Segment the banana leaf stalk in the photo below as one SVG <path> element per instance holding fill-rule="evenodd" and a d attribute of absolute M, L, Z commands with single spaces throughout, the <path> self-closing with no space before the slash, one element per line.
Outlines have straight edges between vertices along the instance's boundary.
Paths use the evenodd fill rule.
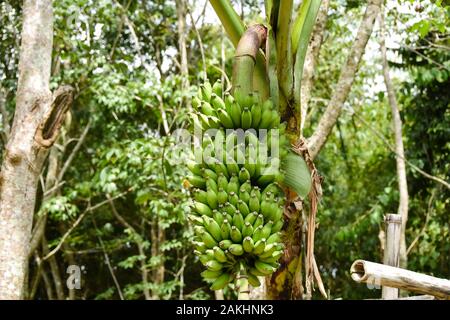
<path fill-rule="evenodd" d="M 234 94 L 235 97 L 249 95 L 253 90 L 253 75 L 260 47 L 265 43 L 267 36 L 267 30 L 263 25 L 257 24 L 249 27 L 243 34 L 236 48 L 235 58 L 233 68 L 233 73 L 232 82 Z"/>

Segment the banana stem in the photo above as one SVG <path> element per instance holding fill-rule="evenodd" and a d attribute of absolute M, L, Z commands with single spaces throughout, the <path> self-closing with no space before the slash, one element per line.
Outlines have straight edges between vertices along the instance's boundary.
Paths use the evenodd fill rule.
<path fill-rule="evenodd" d="M 253 91 L 253 74 L 259 49 L 265 43 L 267 36 L 267 29 L 262 25 L 256 24 L 248 28 L 241 37 L 237 46 L 235 56 L 233 68 L 233 75 L 232 79 L 233 91 L 235 96 L 245 96 L 249 94 Z"/>
<path fill-rule="evenodd" d="M 248 279 L 247 273 L 244 265 L 241 262 L 240 270 L 237 276 L 236 281 L 236 286 L 238 293 L 238 300 L 249 300 L 249 292 L 250 294 Z"/>

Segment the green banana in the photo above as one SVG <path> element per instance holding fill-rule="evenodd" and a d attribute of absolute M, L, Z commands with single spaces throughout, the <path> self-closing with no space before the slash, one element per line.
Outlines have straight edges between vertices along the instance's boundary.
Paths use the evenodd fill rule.
<path fill-rule="evenodd" d="M 243 227 L 242 230 L 242 235 L 243 237 L 252 236 L 253 232 L 253 227 L 251 223 L 249 222 L 245 222 Z"/>
<path fill-rule="evenodd" d="M 194 199 L 199 202 L 203 203 L 207 203 L 207 192 L 199 189 L 196 189 L 193 191 L 194 195 Z"/>
<path fill-rule="evenodd" d="M 281 234 L 280 232 L 276 232 L 269 236 L 269 238 L 267 238 L 267 244 L 280 243 L 281 241 Z"/>
<path fill-rule="evenodd" d="M 284 221 L 282 220 L 278 220 L 280 221 L 275 222 L 272 228 L 272 232 L 274 233 L 278 232 L 283 229 Z"/>
<path fill-rule="evenodd" d="M 218 175 L 213 170 L 205 168 L 203 168 L 203 177 L 206 179 L 211 179 L 215 181 L 218 179 Z"/>
<path fill-rule="evenodd" d="M 260 188 L 258 186 L 254 186 L 250 193 L 251 196 L 255 195 L 259 202 L 261 199 L 261 195 Z"/>
<path fill-rule="evenodd" d="M 228 200 L 228 194 L 224 189 L 224 188 L 219 187 L 219 192 L 217 194 L 217 200 L 218 204 L 225 204 Z"/>
<path fill-rule="evenodd" d="M 232 244 L 228 249 L 229 252 L 236 256 L 240 256 L 243 255 L 244 251 L 242 245 L 238 244 Z"/>
<path fill-rule="evenodd" d="M 212 87 L 212 91 L 213 93 L 212 98 L 214 98 L 214 95 L 220 98 L 220 100 L 223 100 L 219 97 L 222 97 L 223 91 L 223 85 L 220 79 L 214 83 Z"/>
<path fill-rule="evenodd" d="M 240 243 L 242 240 L 242 235 L 240 231 L 236 226 L 232 226 L 231 229 L 230 234 L 231 240 L 235 243 Z M 207 245 L 208 247 L 208 244 Z"/>
<path fill-rule="evenodd" d="M 239 211 L 236 211 L 236 212 L 233 217 L 233 226 L 234 226 L 240 230 L 242 230 L 244 223 L 244 219 L 242 215 Z"/>
<path fill-rule="evenodd" d="M 247 216 L 250 212 L 248 205 L 243 201 L 242 200 L 238 200 L 238 209 L 242 214 L 243 216 Z"/>
<path fill-rule="evenodd" d="M 199 111 L 200 105 L 201 107 L 201 103 L 202 101 L 197 97 L 193 97 L 191 103 L 194 109 L 194 110 Z"/>
<path fill-rule="evenodd" d="M 272 227 L 273 225 L 273 221 L 268 221 L 264 226 L 261 232 L 261 237 L 268 239 L 271 234 Z"/>
<path fill-rule="evenodd" d="M 260 207 L 260 202 L 256 195 L 257 194 L 254 194 L 250 195 L 249 203 L 249 207 L 250 211 L 259 213 Z"/>
<path fill-rule="evenodd" d="M 239 189 L 239 180 L 237 176 L 233 174 L 228 184 L 227 189 L 228 194 L 231 194 L 229 193 L 233 192 L 237 194 Z"/>
<path fill-rule="evenodd" d="M 217 278 L 222 275 L 222 271 L 221 270 L 219 271 L 204 270 L 201 274 L 202 277 L 209 280 L 213 280 Z"/>
<path fill-rule="evenodd" d="M 255 229 L 259 227 L 259 226 L 263 226 L 264 220 L 264 218 L 262 214 L 259 214 L 256 219 L 253 225 L 254 230 Z"/>
<path fill-rule="evenodd" d="M 230 202 L 226 202 L 224 205 L 224 209 L 227 214 L 232 215 L 236 212 L 237 208 L 232 204 Z"/>
<path fill-rule="evenodd" d="M 258 213 L 256 212 L 252 212 L 246 216 L 244 220 L 244 223 L 248 223 L 247 222 L 253 225 L 258 216 Z"/>
<path fill-rule="evenodd" d="M 226 287 L 231 280 L 231 275 L 228 273 L 224 273 L 220 276 L 214 281 L 210 287 L 211 290 L 220 290 Z"/>
<path fill-rule="evenodd" d="M 192 222 L 194 224 L 199 226 L 203 226 L 204 220 L 203 222 L 203 218 L 195 215 L 189 214 L 187 216 L 188 220 Z"/>
<path fill-rule="evenodd" d="M 248 170 L 244 167 L 242 167 L 239 172 L 239 173 L 238 177 L 240 182 L 243 183 L 249 180 L 250 180 L 251 176 Z"/>
<path fill-rule="evenodd" d="M 231 228 L 231 224 L 230 226 L 229 220 L 225 219 L 222 224 L 221 227 L 221 235 L 222 239 L 229 239 Z"/>
<path fill-rule="evenodd" d="M 223 240 L 219 243 L 219 247 L 224 250 L 226 250 L 233 244 L 231 240 Z"/>
<path fill-rule="evenodd" d="M 277 128 L 280 124 L 280 118 L 277 111 L 276 110 L 272 110 L 272 120 L 270 126 L 269 124 L 269 128 Z"/>
<path fill-rule="evenodd" d="M 219 208 L 218 207 L 218 204 L 217 193 L 211 189 L 207 191 L 207 202 L 210 208 L 215 209 Z"/>
<path fill-rule="evenodd" d="M 214 170 L 220 174 L 222 174 L 224 175 L 227 180 L 230 176 L 228 172 L 228 170 L 226 166 L 223 162 L 218 160 L 219 159 L 215 159 L 214 164 Z M 223 189 L 226 190 L 226 188 Z"/>
<path fill-rule="evenodd" d="M 252 124 L 253 128 L 260 128 L 260 125 L 262 114 L 261 106 L 258 104 L 254 104 L 251 109 L 252 120 Z"/>
<path fill-rule="evenodd" d="M 218 187 L 216 181 L 210 178 L 206 180 L 206 187 L 207 189 L 211 189 L 215 192 L 217 193 L 218 191 Z"/>
<path fill-rule="evenodd" d="M 205 231 L 203 231 L 201 235 L 201 239 L 205 244 L 207 248 L 212 248 L 218 244 L 216 240 L 215 240 L 211 234 Z"/>
<path fill-rule="evenodd" d="M 225 219 L 223 214 L 219 211 L 215 209 L 215 210 L 211 211 L 213 212 L 213 218 L 220 226 L 223 223 L 224 219 Z"/>
<path fill-rule="evenodd" d="M 255 266 L 257 270 L 266 275 L 269 275 L 275 271 L 273 267 L 271 265 L 258 260 L 256 261 L 255 262 Z"/>
<path fill-rule="evenodd" d="M 246 130 L 247 129 L 249 129 L 252 125 L 252 115 L 250 110 L 248 107 L 244 107 L 244 108 L 241 115 L 241 127 Z"/>
<path fill-rule="evenodd" d="M 195 212 L 197 212 L 200 216 L 205 215 L 209 217 L 212 217 L 212 212 L 210 208 L 206 205 L 200 202 L 196 202 L 198 201 L 194 202 L 194 208 Z"/>
<path fill-rule="evenodd" d="M 250 194 L 245 190 L 244 191 L 240 191 L 239 194 L 239 199 L 243 201 L 245 203 L 249 203 L 250 198 Z"/>
<path fill-rule="evenodd" d="M 201 92 L 201 94 L 202 100 L 207 101 L 209 102 L 211 98 L 212 92 L 212 87 L 210 83 L 209 82 L 205 82 L 204 84 L 200 86 Z"/>
<path fill-rule="evenodd" d="M 215 220 L 211 218 L 207 218 L 205 227 L 206 229 L 216 241 L 221 241 L 222 239 L 221 233 L 221 229 L 219 225 Z"/>
<path fill-rule="evenodd" d="M 229 114 L 223 109 L 218 109 L 217 111 L 217 115 L 222 124 L 226 129 L 230 129 L 234 128 L 234 124 Z"/>
<path fill-rule="evenodd" d="M 228 259 L 227 258 L 223 250 L 217 246 L 213 248 L 215 258 L 218 262 L 223 263 L 227 262 Z"/>
<path fill-rule="evenodd" d="M 246 181 L 240 186 L 239 192 L 246 192 L 250 193 L 252 189 L 251 183 L 250 179 Z"/>
<path fill-rule="evenodd" d="M 241 116 L 242 110 L 239 104 L 238 103 L 235 103 L 231 104 L 231 111 L 230 115 L 234 125 L 234 127 L 239 128 L 241 125 Z"/>
<path fill-rule="evenodd" d="M 223 266 L 222 264 L 215 260 L 209 260 L 206 264 L 207 269 L 213 271 L 217 271 L 222 270 Z"/>
<path fill-rule="evenodd" d="M 271 201 L 270 198 L 266 197 L 265 199 L 261 201 L 260 206 L 260 213 L 266 218 L 270 217 L 271 213 L 271 204 L 270 206 Z"/>
<path fill-rule="evenodd" d="M 211 104 L 215 110 L 215 111 L 224 110 L 225 110 L 225 103 L 220 96 L 222 95 L 213 94 L 211 100 Z"/>
<path fill-rule="evenodd" d="M 228 196 L 228 202 L 231 204 L 236 207 L 238 206 L 239 197 L 238 196 L 235 192 L 230 192 Z"/>
<path fill-rule="evenodd" d="M 258 277 L 251 273 L 248 273 L 248 281 L 251 286 L 255 288 L 259 287 L 261 284 L 260 279 L 259 281 Z"/>
<path fill-rule="evenodd" d="M 278 261 L 281 257 L 283 255 L 283 251 L 274 251 L 270 256 L 263 258 L 260 255 L 259 259 L 264 262 L 267 263 L 274 263 Z"/>
<path fill-rule="evenodd" d="M 187 179 L 191 185 L 197 188 L 204 189 L 206 185 L 206 181 L 203 177 L 195 175 L 190 175 L 192 176 L 188 176 Z"/>
<path fill-rule="evenodd" d="M 187 165 L 189 170 L 195 175 L 200 176 L 202 176 L 202 172 L 201 167 L 200 165 L 193 161 L 188 161 Z"/>
<path fill-rule="evenodd" d="M 245 252 L 250 253 L 253 251 L 254 247 L 254 243 L 253 239 L 249 236 L 246 236 L 243 241 L 242 246 Z"/>
<path fill-rule="evenodd" d="M 259 124 L 259 129 L 269 129 L 273 119 L 272 118 L 272 111 L 268 109 L 264 109 L 261 116 L 261 120 Z"/>
<path fill-rule="evenodd" d="M 226 162 L 227 171 L 232 175 L 236 175 L 236 178 L 239 174 L 239 167 L 237 163 L 233 158 L 234 157 L 228 156 Z M 239 179 L 238 180 L 239 182 Z"/>
<path fill-rule="evenodd" d="M 254 242 L 256 242 L 261 239 L 262 239 L 261 233 L 262 233 L 263 226 L 261 225 L 259 226 L 255 228 L 254 227 L 254 232 L 252 236 L 252 240 L 253 238 Z"/>
<path fill-rule="evenodd" d="M 266 245 L 266 241 L 265 239 L 261 239 L 261 240 L 256 241 L 254 247 L 253 253 L 256 255 L 258 255 L 262 254 Z"/>
<path fill-rule="evenodd" d="M 223 190 L 227 190 L 228 184 L 228 180 L 222 172 L 218 174 L 218 178 L 217 183 L 219 189 L 219 191 L 221 187 Z"/>
<path fill-rule="evenodd" d="M 257 277 L 263 276 L 267 276 L 256 269 L 257 268 L 251 267 L 249 270 L 249 274 L 251 274 Z"/>
<path fill-rule="evenodd" d="M 203 102 L 201 106 L 201 110 L 202 114 L 209 116 L 215 116 L 216 114 L 215 110 L 214 109 L 211 105 L 211 104 L 207 102 Z"/>
<path fill-rule="evenodd" d="M 203 242 L 195 241 L 193 243 L 197 251 L 202 252 L 200 253 L 204 253 L 206 249 L 207 249 L 205 244 Z"/>

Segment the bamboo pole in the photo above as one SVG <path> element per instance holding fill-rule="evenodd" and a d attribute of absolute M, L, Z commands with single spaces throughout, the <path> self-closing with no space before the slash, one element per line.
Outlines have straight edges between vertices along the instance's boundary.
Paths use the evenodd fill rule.
<path fill-rule="evenodd" d="M 438 278 L 415 272 L 404 269 L 394 267 L 376 263 L 363 260 L 356 260 L 352 265 L 350 270 L 352 279 L 359 283 L 364 283 L 375 284 L 402 289 L 419 293 L 432 295 L 439 298 L 450 299 L 450 280 Z"/>
<path fill-rule="evenodd" d="M 400 240 L 401 225 L 402 221 L 401 215 L 397 214 L 387 214 L 385 217 L 385 224 L 386 236 L 383 263 L 390 266 L 397 267 L 399 266 Z M 382 299 L 397 299 L 399 295 L 399 289 L 390 287 L 383 286 L 382 291 Z"/>

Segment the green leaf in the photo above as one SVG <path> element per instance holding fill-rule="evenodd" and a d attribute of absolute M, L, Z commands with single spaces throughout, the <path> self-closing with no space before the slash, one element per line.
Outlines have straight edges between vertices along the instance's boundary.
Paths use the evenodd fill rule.
<path fill-rule="evenodd" d="M 295 56 L 294 69 L 294 100 L 297 108 L 300 106 L 300 93 L 304 62 L 306 53 L 313 28 L 320 8 L 321 0 L 305 0 L 302 4 L 297 18 L 294 24 L 292 32 L 292 51 Z"/>
<path fill-rule="evenodd" d="M 305 198 L 309 194 L 311 187 L 312 181 L 310 172 L 308 168 L 304 159 L 298 155 L 293 153 L 289 153 L 286 158 L 283 162 L 283 168 L 285 172 L 284 182 L 286 186 L 287 186 L 294 190 L 300 197 Z"/>

